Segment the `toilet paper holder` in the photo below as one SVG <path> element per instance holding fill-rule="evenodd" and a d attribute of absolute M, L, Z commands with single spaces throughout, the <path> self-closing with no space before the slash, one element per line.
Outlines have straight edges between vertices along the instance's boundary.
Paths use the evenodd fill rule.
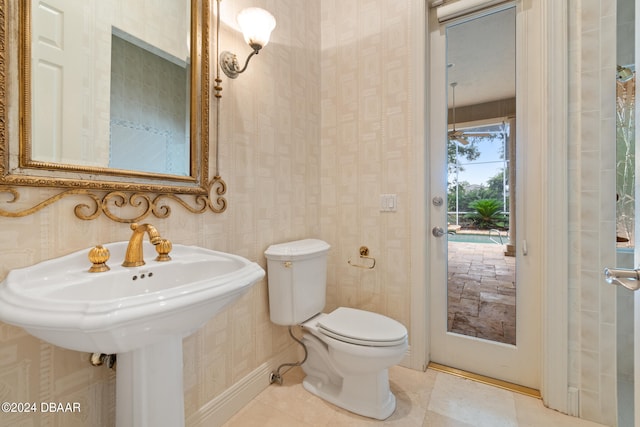
<path fill-rule="evenodd" d="M 367 260 L 370 265 L 358 264 L 352 262 L 351 258 L 348 259 L 348 264 L 355 267 L 366 269 L 373 269 L 376 264 L 376 258 L 369 256 L 369 248 L 365 246 L 361 246 L 359 249 L 359 255 L 361 259 Z"/>

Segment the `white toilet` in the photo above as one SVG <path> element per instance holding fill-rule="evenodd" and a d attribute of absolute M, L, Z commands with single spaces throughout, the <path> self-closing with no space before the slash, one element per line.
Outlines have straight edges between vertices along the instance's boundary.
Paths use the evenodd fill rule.
<path fill-rule="evenodd" d="M 301 325 L 304 333 L 302 341 L 309 353 L 302 367 L 306 375 L 302 385 L 310 392 L 342 408 L 361 415 L 382 420 L 390 416 L 396 408 L 396 399 L 389 389 L 388 368 L 401 361 L 408 347 L 407 329 L 400 323 L 383 315 L 357 309 L 341 307 L 328 314 L 322 313 L 326 299 L 326 282 L 327 254 L 330 247 L 326 242 L 314 238 L 269 246 L 265 253 L 267 259 L 270 317 L 274 323 L 288 326 Z"/>

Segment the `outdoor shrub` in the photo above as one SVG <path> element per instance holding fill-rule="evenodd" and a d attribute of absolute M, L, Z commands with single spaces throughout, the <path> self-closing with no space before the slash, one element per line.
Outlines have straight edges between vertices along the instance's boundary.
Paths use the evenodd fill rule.
<path fill-rule="evenodd" d="M 471 202 L 470 207 L 475 211 L 466 215 L 466 217 L 472 221 L 475 227 L 482 229 L 500 228 L 505 226 L 505 222 L 507 218 L 505 214 L 502 213 L 502 203 L 495 199 L 482 199 Z"/>

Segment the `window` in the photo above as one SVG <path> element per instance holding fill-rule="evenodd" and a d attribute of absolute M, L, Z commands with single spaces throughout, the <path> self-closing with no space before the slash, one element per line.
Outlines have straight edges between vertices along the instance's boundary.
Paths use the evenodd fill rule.
<path fill-rule="evenodd" d="M 508 229 L 509 201 L 509 155 L 508 151 L 509 143 L 509 123 L 496 123 L 463 129 L 465 144 L 457 140 L 450 140 L 448 146 L 448 223 L 470 228 L 479 227 L 470 218 L 473 211 L 474 202 L 481 200 L 494 200 L 499 207 L 500 218 L 496 217 L 496 222 L 492 228 L 501 228 Z"/>

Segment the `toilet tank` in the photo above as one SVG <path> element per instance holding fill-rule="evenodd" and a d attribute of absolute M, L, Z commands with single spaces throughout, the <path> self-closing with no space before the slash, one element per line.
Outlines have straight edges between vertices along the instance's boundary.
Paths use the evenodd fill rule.
<path fill-rule="evenodd" d="M 306 239 L 296 241 L 272 245 L 266 250 L 270 316 L 272 322 L 281 325 L 297 325 L 319 313 L 324 309 L 326 298 L 326 284 L 327 256 L 330 245 L 319 239 Z"/>

